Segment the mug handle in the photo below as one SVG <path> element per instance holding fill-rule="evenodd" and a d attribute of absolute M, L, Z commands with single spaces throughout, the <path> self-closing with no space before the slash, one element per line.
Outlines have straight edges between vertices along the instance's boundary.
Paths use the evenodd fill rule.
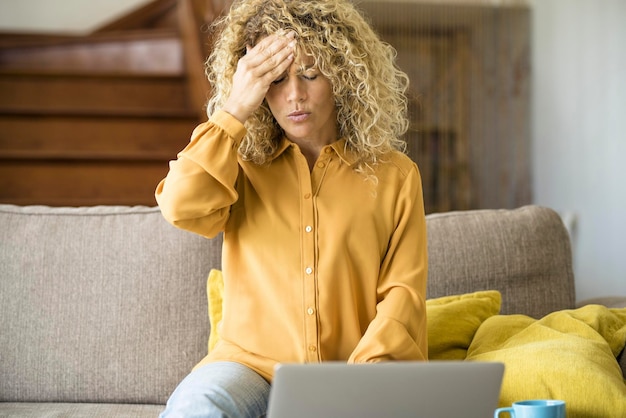
<path fill-rule="evenodd" d="M 506 407 L 504 408 L 499 408 L 495 410 L 494 414 L 494 418 L 499 418 L 500 414 L 503 412 L 508 412 L 511 418 L 515 418 L 514 409 L 511 407 Z"/>

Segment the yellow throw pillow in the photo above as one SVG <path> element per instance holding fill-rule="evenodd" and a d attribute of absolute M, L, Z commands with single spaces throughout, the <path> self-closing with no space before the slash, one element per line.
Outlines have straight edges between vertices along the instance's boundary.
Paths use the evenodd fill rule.
<path fill-rule="evenodd" d="M 465 359 L 467 351 L 476 331 L 486 319 L 499 313 L 501 305 L 501 294 L 497 291 L 492 290 L 488 291 L 480 291 L 468 294 L 448 296 L 426 300 L 428 327 L 428 347 L 430 360 L 461 360 Z"/>
<path fill-rule="evenodd" d="M 428 324 L 429 359 L 463 359 L 476 331 L 482 322 L 489 317 L 499 313 L 501 301 L 500 293 L 496 291 L 480 291 L 474 293 L 430 299 L 426 301 Z M 214 347 L 219 339 L 219 324 L 222 318 L 222 297 L 224 285 L 222 271 L 214 269 L 210 271 L 207 283 L 208 309 L 211 329 L 208 344 L 209 353 Z"/>
<path fill-rule="evenodd" d="M 522 315 L 497 315 L 486 320 L 478 330 L 468 351 L 467 360 L 504 362 L 505 374 L 501 391 L 500 406 L 507 406 L 517 400 L 543 398 L 561 399 L 565 401 L 569 418 L 584 417 L 626 417 L 626 386 L 616 357 L 626 345 L 626 309 L 612 309 L 597 305 L 590 305 L 574 310 L 557 311 L 538 320 Z"/>
<path fill-rule="evenodd" d="M 209 352 L 214 348 L 219 339 L 219 333 L 218 328 L 222 318 L 222 297 L 224 286 L 222 273 L 220 270 L 212 269 L 209 274 L 207 283 L 208 310 L 210 323 L 210 333 L 208 343 L 208 348 Z"/>

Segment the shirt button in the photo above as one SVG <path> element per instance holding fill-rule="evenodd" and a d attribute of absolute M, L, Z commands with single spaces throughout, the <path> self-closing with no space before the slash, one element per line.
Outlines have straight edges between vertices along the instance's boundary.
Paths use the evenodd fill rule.
<path fill-rule="evenodd" d="M 331 148 L 326 148 L 325 151 L 325 153 L 330 154 L 332 152 Z"/>
<path fill-rule="evenodd" d="M 306 226 L 305 229 L 306 232 L 310 232 L 312 231 L 312 227 L 310 226 Z"/>
<path fill-rule="evenodd" d="M 308 349 L 310 350 L 308 351 L 315 352 L 317 349 L 317 347 L 313 345 L 310 345 Z"/>
<path fill-rule="evenodd" d="M 308 308 L 307 311 L 308 315 L 313 315 L 315 311 L 313 308 Z"/>
<path fill-rule="evenodd" d="M 313 269 L 311 267 L 307 267 L 305 270 L 306 274 L 310 275 L 311 273 L 312 275 Z"/>
<path fill-rule="evenodd" d="M 317 163 L 317 165 L 319 168 L 323 168 L 325 167 L 325 163 L 321 162 Z"/>
<path fill-rule="evenodd" d="M 306 193 L 304 196 L 305 199 L 308 199 L 312 196 L 311 195 L 310 193 Z"/>

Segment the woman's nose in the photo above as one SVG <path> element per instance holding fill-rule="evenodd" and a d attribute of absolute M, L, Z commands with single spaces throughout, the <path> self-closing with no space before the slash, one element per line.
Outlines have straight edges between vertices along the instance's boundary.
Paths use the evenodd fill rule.
<path fill-rule="evenodd" d="M 303 82 L 299 77 L 295 76 L 296 77 L 290 77 L 288 81 L 286 94 L 287 96 L 287 100 L 291 102 L 300 102 L 304 100 L 306 96 L 306 92 L 304 87 Z"/>

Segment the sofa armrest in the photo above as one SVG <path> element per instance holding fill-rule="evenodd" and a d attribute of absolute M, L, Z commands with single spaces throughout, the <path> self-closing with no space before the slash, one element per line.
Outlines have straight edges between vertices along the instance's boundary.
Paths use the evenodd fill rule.
<path fill-rule="evenodd" d="M 626 308 L 626 296 L 619 297 L 604 297 L 592 298 L 579 301 L 575 304 L 577 308 L 592 304 L 596 304 L 605 306 L 609 308 Z"/>

